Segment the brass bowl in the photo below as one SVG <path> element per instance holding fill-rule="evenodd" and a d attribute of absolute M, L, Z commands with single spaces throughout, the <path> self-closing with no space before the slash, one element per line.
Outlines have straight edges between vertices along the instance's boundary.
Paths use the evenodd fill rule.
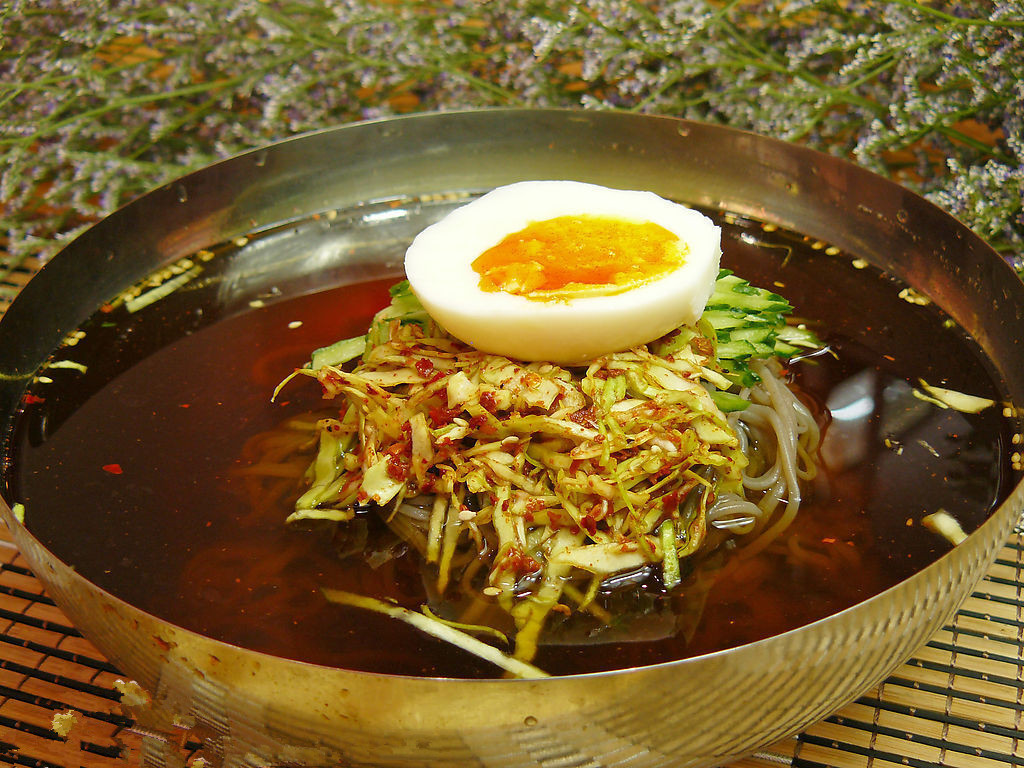
<path fill-rule="evenodd" d="M 801 730 L 874 686 L 933 635 L 981 579 L 1018 518 L 1024 494 L 1019 485 L 988 520 L 950 553 L 893 588 L 826 619 L 755 643 L 680 661 L 642 668 L 531 681 L 409 678 L 321 667 L 249 651 L 198 635 L 139 610 L 98 588 L 48 551 L 5 507 L 0 510 L 18 545 L 57 603 L 101 652 L 153 695 L 150 704 L 136 711 L 147 723 L 169 725 L 172 712 L 191 723 L 223 765 L 490 766 L 585 765 L 647 767 L 720 765 Z M 8 432 L 27 381 L 66 335 L 109 298 L 159 268 L 201 248 L 314 213 L 349 208 L 375 200 L 480 191 L 513 181 L 538 178 L 568 178 L 656 192 L 666 197 L 743 214 L 825 240 L 890 272 L 929 297 L 973 336 L 1007 385 L 1012 402 L 1024 402 L 1024 286 L 1004 261 L 960 223 L 902 187 L 833 157 L 749 133 L 673 119 L 629 114 L 551 110 L 489 110 L 422 115 L 351 125 L 295 138 L 219 163 L 152 192 L 102 221 L 68 246 L 25 288 L 0 324 L 0 408 Z M 315 278 L 314 267 L 294 260 L 282 265 L 271 260 L 254 268 Z"/>

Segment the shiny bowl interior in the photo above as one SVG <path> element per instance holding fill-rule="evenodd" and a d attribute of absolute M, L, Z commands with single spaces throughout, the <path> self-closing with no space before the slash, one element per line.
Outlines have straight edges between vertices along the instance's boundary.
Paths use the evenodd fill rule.
<path fill-rule="evenodd" d="M 648 189 L 666 197 L 744 215 L 826 240 L 900 278 L 934 301 L 974 337 L 1006 385 L 1011 402 L 1024 402 L 1024 285 L 998 255 L 955 220 L 907 190 L 841 160 L 782 142 L 730 129 L 653 116 L 552 110 L 487 110 L 414 116 L 346 126 L 293 139 L 219 163 L 154 191 L 105 219 L 68 246 L 25 288 L 0 324 L 0 413 L 9 432 L 27 381 L 62 340 L 105 301 L 163 266 L 211 245 L 254 233 L 268 233 L 331 211 L 373 212 L 390 201 L 407 201 L 412 212 L 388 237 L 365 248 L 358 227 L 340 228 L 333 246 L 310 253 L 301 237 L 284 238 L 276 248 L 254 249 L 220 280 L 221 302 L 240 305 L 270 280 L 298 294 L 331 276 L 333 283 L 399 271 L 402 249 L 415 230 L 465 195 L 526 178 L 570 178 L 617 187 Z M 814 624 L 738 648 L 647 668 L 530 681 L 409 678 L 318 667 L 226 645 L 160 620 L 99 589 L 46 549 L 3 504 L 0 511 L 21 549 L 56 601 L 87 637 L 152 698 L 131 708 L 142 723 L 160 730 L 187 722 L 224 766 L 290 765 L 459 766 L 597 765 L 696 766 L 721 764 L 798 731 L 843 705 L 886 676 L 944 623 L 986 571 L 1020 514 L 1024 490 L 1019 485 L 986 523 L 948 555 L 882 594 Z"/>

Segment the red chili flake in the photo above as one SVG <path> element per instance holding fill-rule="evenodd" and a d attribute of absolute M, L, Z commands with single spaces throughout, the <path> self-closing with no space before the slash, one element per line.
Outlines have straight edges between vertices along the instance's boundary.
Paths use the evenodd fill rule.
<path fill-rule="evenodd" d="M 485 391 L 480 396 L 479 400 L 480 404 L 484 409 L 493 414 L 497 409 L 497 401 L 493 392 Z"/>
<path fill-rule="evenodd" d="M 691 341 L 691 345 L 696 352 L 701 355 L 707 357 L 713 356 L 715 351 L 714 346 L 710 339 L 708 339 L 702 336 L 697 336 Z"/>
<path fill-rule="evenodd" d="M 391 444 L 384 452 L 391 456 L 411 456 L 411 442 L 408 440 Z"/>
<path fill-rule="evenodd" d="M 451 422 L 461 411 L 459 408 L 451 409 L 442 406 L 438 406 L 429 410 L 428 414 L 432 423 L 436 426 L 442 426 Z"/>
<path fill-rule="evenodd" d="M 821 542 L 827 544 L 833 544 L 837 542 L 836 538 L 832 537 L 826 537 L 821 540 Z"/>
<path fill-rule="evenodd" d="M 545 504 L 541 499 L 531 497 L 531 498 L 527 500 L 525 505 L 526 509 L 532 512 L 540 511 L 544 508 Z"/>
<path fill-rule="evenodd" d="M 512 572 L 520 576 L 529 573 L 533 573 L 540 569 L 540 564 L 532 557 L 522 552 L 517 547 L 511 547 L 507 553 L 501 564 L 501 568 Z"/>
<path fill-rule="evenodd" d="M 23 399 L 25 404 L 36 404 L 45 402 L 45 398 L 29 393 L 23 397 Z"/>
<path fill-rule="evenodd" d="M 191 404 L 187 403 L 183 403 L 178 405 L 180 406 L 178 407 L 185 409 L 189 408 Z"/>
<path fill-rule="evenodd" d="M 324 396 L 328 395 L 331 389 L 339 389 L 344 385 L 345 379 L 333 370 L 329 370 L 320 374 L 319 382 L 321 386 Z"/>
<path fill-rule="evenodd" d="M 418 358 L 415 363 L 415 368 L 418 374 L 425 379 L 429 378 L 434 369 L 434 364 L 429 358 Z"/>
<path fill-rule="evenodd" d="M 449 438 L 445 438 L 438 441 L 435 445 L 434 463 L 441 463 L 446 461 L 459 451 L 459 447 L 454 441 Z"/>
<path fill-rule="evenodd" d="M 580 523 L 581 527 L 586 530 L 588 534 L 592 536 L 596 534 L 597 527 L 597 523 L 595 519 L 588 515 L 581 518 Z"/>
<path fill-rule="evenodd" d="M 103 465 L 102 469 L 106 472 L 112 474 L 119 475 L 123 473 L 123 469 L 120 464 L 116 463 L 109 464 Z"/>
<path fill-rule="evenodd" d="M 479 430 L 488 423 L 488 419 L 484 415 L 480 415 L 474 416 L 470 419 L 469 424 L 470 429 Z"/>
<path fill-rule="evenodd" d="M 409 459 L 403 456 L 391 455 L 387 461 L 386 469 L 388 476 L 397 481 L 403 481 L 407 479 L 410 465 Z"/>

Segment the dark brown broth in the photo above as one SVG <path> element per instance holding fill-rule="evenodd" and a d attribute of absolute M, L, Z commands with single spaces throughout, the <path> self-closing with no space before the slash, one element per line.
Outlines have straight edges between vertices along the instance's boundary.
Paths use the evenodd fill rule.
<path fill-rule="evenodd" d="M 88 373 L 56 376 L 53 384 L 35 384 L 11 442 L 6 498 L 26 504 L 28 526 L 51 550 L 94 582 L 139 607 L 193 630 L 245 647 L 321 664 L 401 674 L 490 677 L 495 669 L 393 620 L 325 603 L 321 585 L 392 598 L 415 609 L 425 600 L 423 571 L 413 557 L 398 557 L 374 569 L 357 557 L 340 562 L 328 537 L 284 527 L 288 503 L 254 507 L 248 482 L 237 471 L 249 462 L 241 447 L 252 437 L 277 427 L 286 417 L 322 407 L 311 383 L 291 385 L 277 405 L 268 401 L 275 384 L 317 347 L 363 331 L 374 310 L 386 302 L 387 279 L 281 301 L 220 320 L 192 309 L 156 307 L 132 321 L 102 312 L 86 324 L 83 342 L 57 356 L 89 364 Z M 948 544 L 920 526 L 922 516 L 943 507 L 972 531 L 1011 487 L 1007 428 L 995 407 L 976 417 L 930 407 L 910 395 L 908 383 L 919 379 L 978 395 L 1000 398 L 980 352 L 934 308 L 911 305 L 898 296 L 902 285 L 786 232 L 767 233 L 754 222 L 725 223 L 724 264 L 752 282 L 776 289 L 795 303 L 797 315 L 814 319 L 835 352 L 793 365 L 796 384 L 819 410 L 832 398 L 836 414 L 824 449 L 832 464 L 815 483 L 786 539 L 793 557 L 766 553 L 727 571 L 712 590 L 694 631 L 674 634 L 672 608 L 692 608 L 657 591 L 617 593 L 605 599 L 645 605 L 647 616 L 629 618 L 613 632 L 553 618 L 550 643 L 543 646 L 535 663 L 554 673 L 582 672 L 654 663 L 734 646 L 801 626 L 865 599 L 914 573 L 948 549 Z"/>

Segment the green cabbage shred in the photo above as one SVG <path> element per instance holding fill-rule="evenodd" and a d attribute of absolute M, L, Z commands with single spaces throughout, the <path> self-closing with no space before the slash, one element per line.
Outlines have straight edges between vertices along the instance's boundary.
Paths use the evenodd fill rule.
<path fill-rule="evenodd" d="M 484 654 L 514 674 L 534 674 L 534 668 L 514 666 L 534 659 L 541 631 L 552 611 L 601 610 L 593 602 L 602 579 L 627 571 L 654 566 L 668 591 L 686 588 L 687 560 L 699 552 L 708 534 L 705 511 L 717 492 L 742 493 L 741 474 L 747 462 L 725 414 L 748 406 L 743 390 L 758 380 L 748 363 L 754 358 L 788 358 L 821 345 L 813 331 L 786 322 L 792 308 L 783 298 L 722 270 L 697 328 L 683 326 L 649 345 L 606 355 L 577 370 L 539 362 L 526 363 L 476 351 L 448 335 L 432 320 L 404 280 L 391 289 L 391 303 L 376 315 L 366 333 L 315 351 L 309 364 L 291 375 L 315 378 L 339 415 L 318 422 L 319 447 L 289 522 L 315 520 L 344 525 L 370 504 L 431 566 L 439 595 L 453 585 L 459 549 L 483 545 L 483 531 L 492 532 L 498 547 L 475 581 L 479 597 L 504 609 L 514 625 L 512 656 Z M 482 640 L 464 641 L 466 625 L 326 590 L 342 602 L 394 615 L 477 654 Z M 413 526 L 400 512 L 404 502 L 425 499 L 427 523 Z M 526 577 L 533 586 L 524 593 L 516 586 Z"/>

